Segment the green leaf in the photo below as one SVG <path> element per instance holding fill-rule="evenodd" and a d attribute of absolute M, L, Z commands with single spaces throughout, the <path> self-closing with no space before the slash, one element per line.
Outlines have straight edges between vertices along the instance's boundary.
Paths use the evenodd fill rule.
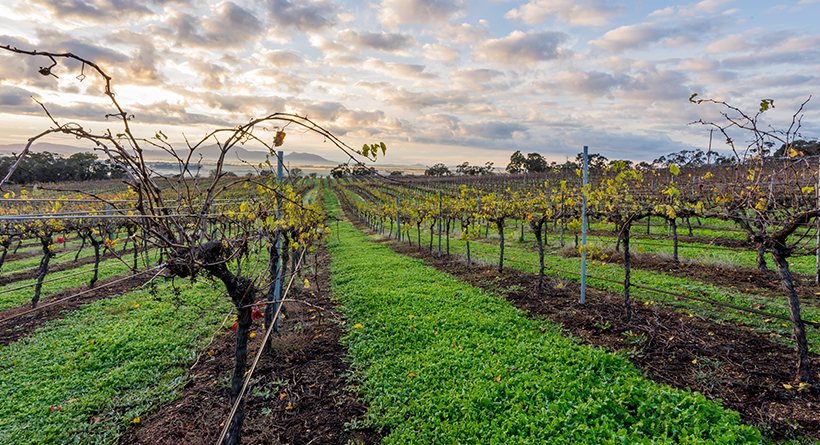
<path fill-rule="evenodd" d="M 680 173 L 680 169 L 676 164 L 675 166 L 674 164 L 669 167 L 670 173 L 672 173 L 673 175 L 677 175 Z"/>

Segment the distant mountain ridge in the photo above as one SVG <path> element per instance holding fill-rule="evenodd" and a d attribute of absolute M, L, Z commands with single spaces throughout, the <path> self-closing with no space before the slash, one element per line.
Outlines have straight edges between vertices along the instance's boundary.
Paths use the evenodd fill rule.
<path fill-rule="evenodd" d="M 340 161 L 329 160 L 319 155 L 303 152 L 284 152 L 284 162 L 293 166 L 335 166 L 341 163 Z M 226 162 L 231 165 L 241 160 L 256 164 L 265 161 L 268 152 L 262 148 L 234 146 L 226 157 Z M 34 144 L 30 150 L 37 152 L 42 152 L 46 151 L 68 157 L 75 153 L 88 152 L 96 152 L 101 159 L 103 154 L 88 147 L 77 147 L 68 145 L 43 142 Z M 143 149 L 145 160 L 165 162 L 172 161 L 167 153 L 154 149 Z M 219 156 L 219 148 L 215 145 L 200 147 L 196 152 L 202 154 L 204 162 L 215 161 Z M 25 143 L 17 144 L 0 144 L 0 155 L 19 154 L 25 147 Z"/>

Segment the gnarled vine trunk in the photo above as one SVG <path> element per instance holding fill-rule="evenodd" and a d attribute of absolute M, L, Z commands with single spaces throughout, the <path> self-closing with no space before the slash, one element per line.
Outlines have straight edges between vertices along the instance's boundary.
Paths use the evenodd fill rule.
<path fill-rule="evenodd" d="M 243 386 L 247 363 L 247 350 L 250 331 L 252 323 L 252 307 L 257 291 L 251 279 L 231 273 L 224 261 L 225 254 L 222 243 L 218 241 L 213 241 L 203 245 L 202 250 L 205 267 L 209 274 L 218 279 L 225 285 L 228 294 L 237 310 L 238 317 L 235 344 L 235 364 L 232 376 L 231 387 L 231 404 L 235 404 L 239 397 Z M 244 415 L 244 403 L 240 402 L 229 428 L 225 444 L 232 445 L 239 445 Z"/>
<path fill-rule="evenodd" d="M 811 368 L 808 356 L 808 343 L 805 328 L 801 316 L 800 302 L 794 287 L 794 283 L 787 259 L 791 253 L 789 249 L 787 249 L 782 241 L 775 241 L 772 246 L 771 250 L 773 259 L 778 269 L 789 305 L 790 318 L 792 322 L 796 344 L 797 360 L 797 372 L 795 380 L 799 382 L 810 382 L 812 379 L 811 372 Z"/>
<path fill-rule="evenodd" d="M 43 255 L 40 262 L 38 275 L 34 294 L 31 301 L 32 308 L 36 308 L 40 297 L 43 282 L 48 270 L 48 267 L 50 260 L 55 254 L 51 249 L 52 240 L 50 236 L 40 238 L 40 240 L 42 245 Z"/>

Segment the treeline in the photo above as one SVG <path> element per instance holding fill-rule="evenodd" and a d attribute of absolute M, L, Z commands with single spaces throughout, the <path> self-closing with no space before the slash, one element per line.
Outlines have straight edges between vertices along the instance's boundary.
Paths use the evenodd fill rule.
<path fill-rule="evenodd" d="M 87 181 L 122 178 L 125 173 L 106 162 L 99 160 L 95 154 L 89 153 L 78 153 L 66 158 L 58 154 L 47 152 L 40 152 L 36 153 L 28 153 L 9 179 L 8 183 L 23 184 L 74 181 Z M 0 178 L 4 178 L 17 160 L 16 156 L 0 156 Z"/>

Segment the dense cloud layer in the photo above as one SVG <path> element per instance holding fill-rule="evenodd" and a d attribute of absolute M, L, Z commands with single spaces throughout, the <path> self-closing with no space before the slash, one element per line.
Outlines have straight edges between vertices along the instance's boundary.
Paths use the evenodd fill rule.
<path fill-rule="evenodd" d="M 381 0 L 357 3 L 338 0 L 64 0 L 17 0 L 8 17 L 0 17 L 0 44 L 22 48 L 74 53 L 93 61 L 112 76 L 116 95 L 138 125 L 159 125 L 193 129 L 246 122 L 251 118 L 283 110 L 308 116 L 348 139 L 385 140 L 397 162 L 421 145 L 463 147 L 456 151 L 437 150 L 446 164 L 470 158 L 470 148 L 498 152 L 497 164 L 515 150 L 540 152 L 552 160 L 575 155 L 579 146 L 589 145 L 611 158 L 651 159 L 672 151 L 703 146 L 703 130 L 686 124 L 700 118 L 719 119 L 714 110 L 687 102 L 692 93 L 753 107 L 762 96 L 777 100 L 771 117 L 785 116 L 820 86 L 820 35 L 808 18 L 817 15 L 820 3 L 802 0 L 798 4 L 766 7 L 729 0 L 706 0 L 671 4 L 655 11 L 641 4 L 612 0 L 515 0 L 511 2 L 469 2 L 462 0 Z M 103 121 L 112 108 L 102 93 L 104 84 L 86 65 L 60 59 L 49 77 L 38 72 L 52 62 L 46 57 L 23 57 L 0 50 L 0 112 L 10 115 L 41 116 L 43 111 L 30 97 L 42 101 L 59 120 Z M 816 112 L 811 103 L 804 119 L 806 132 L 815 129 Z"/>

